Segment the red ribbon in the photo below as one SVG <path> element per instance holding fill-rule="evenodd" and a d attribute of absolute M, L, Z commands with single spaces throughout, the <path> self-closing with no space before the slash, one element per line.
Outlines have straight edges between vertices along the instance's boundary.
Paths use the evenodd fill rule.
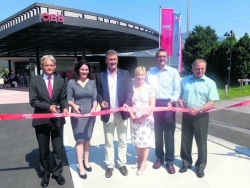
<path fill-rule="evenodd" d="M 66 114 L 62 113 L 57 114 L 55 113 L 33 114 L 0 114 L 0 120 L 25 120 L 29 119 L 48 118 L 68 117 L 81 117 L 98 116 L 112 113 L 122 111 L 128 111 L 132 109 L 130 108 L 125 108 L 119 107 L 121 108 L 110 109 L 99 111 L 93 112 L 91 115 L 90 113 L 84 114 L 70 113 Z M 223 108 L 215 108 L 208 111 L 205 112 L 207 112 L 218 111 L 216 110 L 238 107 L 250 105 L 250 100 L 246 101 L 244 101 L 233 105 L 227 106 Z M 171 111 L 178 112 L 186 112 L 190 111 L 190 109 L 177 107 L 172 107 Z M 168 111 L 171 110 L 167 107 L 154 107 L 153 110 L 154 112 L 164 111 Z"/>

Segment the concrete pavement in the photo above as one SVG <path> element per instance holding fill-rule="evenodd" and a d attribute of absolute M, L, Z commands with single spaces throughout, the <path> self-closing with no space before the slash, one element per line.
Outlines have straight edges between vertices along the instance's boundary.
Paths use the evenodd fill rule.
<path fill-rule="evenodd" d="M 206 188 L 210 187 L 214 188 L 225 187 L 231 188 L 232 187 L 249 187 L 250 183 L 248 176 L 250 169 L 250 149 L 209 135 L 208 146 L 208 164 L 205 170 L 205 177 L 200 179 L 196 177 L 194 166 L 184 174 L 177 172 L 181 166 L 181 162 L 179 154 L 180 150 L 181 127 L 178 123 L 175 135 L 175 160 L 176 174 L 170 176 L 167 172 L 163 164 L 161 169 L 156 170 L 152 168 L 152 164 L 156 159 L 154 154 L 155 150 L 154 148 L 151 149 L 146 170 L 144 174 L 140 176 L 136 176 L 136 170 L 131 168 L 136 160 L 136 153 L 134 147 L 130 141 L 130 135 L 128 129 L 128 148 L 127 152 L 128 166 L 129 173 L 127 177 L 122 176 L 117 168 L 114 171 L 114 175 L 108 179 L 104 176 L 106 167 L 104 161 L 104 138 L 102 124 L 98 116 L 91 141 L 90 160 L 93 170 L 92 172 L 88 173 L 88 179 L 84 180 L 79 178 L 76 165 L 75 144 L 69 118 L 67 118 L 67 122 L 65 126 L 64 136 L 64 140 L 70 175 L 67 175 L 67 168 L 64 170 L 67 177 L 67 183 L 72 182 L 68 178 L 72 178 L 74 188 L 91 187 L 95 188 L 104 187 L 138 188 L 157 187 L 161 188 L 170 187 L 182 187 L 191 188 L 202 187 Z M 0 144 L 1 152 L 1 157 L 6 160 L 0 160 L 0 162 L 5 162 L 0 165 L 2 169 L 10 169 L 15 176 L 10 179 L 6 171 L 0 171 L 1 177 L 3 174 L 5 178 L 0 178 L 0 187 L 15 187 L 12 185 L 17 185 L 16 187 L 24 188 L 34 187 L 37 183 L 37 187 L 40 187 L 40 180 L 36 173 L 32 173 L 33 165 L 27 168 L 15 168 L 11 169 L 12 164 L 16 164 L 20 163 L 21 159 L 25 157 L 25 151 L 29 152 L 30 148 L 37 150 L 36 142 L 32 133 L 28 131 L 19 132 L 14 126 L 18 126 L 18 121 L 5 121 L 0 123 L 4 124 L 12 122 L 13 129 L 10 131 L 13 136 L 9 137 L 2 131 L 0 138 L 3 142 Z M 9 90 L 0 89 L 0 104 L 9 104 L 9 102 L 16 103 L 22 98 L 23 103 L 27 103 L 28 95 L 27 89 L 24 91 L 17 91 L 17 89 Z M 221 101 L 217 102 L 216 107 L 220 108 L 229 105 L 234 104 L 243 100 L 250 100 L 250 97 Z M 22 111 L 26 113 L 27 108 L 23 108 L 21 104 L 15 104 L 19 107 L 10 111 L 1 110 L 1 113 L 13 113 Z M 15 136 L 19 138 L 20 134 L 26 140 L 17 140 L 20 142 L 24 141 L 30 144 L 16 144 L 11 137 Z M 197 157 L 197 150 L 195 142 L 193 145 L 193 160 L 196 161 Z M 249 106 L 245 109 L 236 108 L 231 110 L 235 110 L 244 112 L 249 111 Z M 59 187 L 52 179 L 49 187 Z M 15 147 L 21 147 L 23 152 L 19 152 Z M 9 98 L 11 101 L 5 99 L 9 96 L 16 96 Z M 11 149 L 5 148 L 7 143 Z M 1 108 L 6 108 L 6 105 L 1 105 Z M 37 151 L 36 154 L 32 156 L 37 158 Z M 26 184 L 21 181 L 27 180 Z M 13 160 L 10 156 L 15 156 Z M 34 139 L 29 140 L 30 136 Z M 115 144 L 117 148 L 117 140 Z M 69 188 L 72 185 L 68 184 Z M 28 124 L 29 130 L 31 129 Z M 2 129 L 3 125 L 0 128 Z"/>

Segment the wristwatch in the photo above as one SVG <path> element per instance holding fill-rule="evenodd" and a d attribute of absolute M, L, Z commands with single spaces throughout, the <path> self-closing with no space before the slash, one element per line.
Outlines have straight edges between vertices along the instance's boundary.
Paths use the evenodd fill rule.
<path fill-rule="evenodd" d="M 200 109 L 199 113 L 200 113 L 204 112 L 202 111 L 202 107 L 200 107 Z"/>

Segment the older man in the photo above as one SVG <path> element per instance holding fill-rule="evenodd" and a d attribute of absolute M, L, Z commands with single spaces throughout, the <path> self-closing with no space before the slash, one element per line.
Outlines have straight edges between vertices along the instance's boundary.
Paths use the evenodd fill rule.
<path fill-rule="evenodd" d="M 63 126 L 65 123 L 65 118 L 43 118 L 41 119 L 33 119 L 32 125 L 35 129 L 37 139 L 39 147 L 40 166 L 41 172 L 43 176 L 41 183 L 41 187 L 47 187 L 49 183 L 50 174 L 52 173 L 52 178 L 56 180 L 59 185 L 63 185 L 65 183 L 65 179 L 61 174 L 63 170 L 64 160 L 63 132 Z M 41 67 L 43 71 L 43 74 L 32 78 L 30 83 L 29 94 L 30 104 L 34 109 L 34 113 L 59 113 L 61 112 L 68 113 L 68 103 L 66 95 L 66 85 L 63 79 L 59 77 L 52 75 L 56 68 L 56 61 L 54 57 L 50 55 L 46 55 L 41 58 Z M 53 171 L 50 173 L 49 152 L 50 139 L 52 142 L 53 150 L 54 166 Z"/>
<path fill-rule="evenodd" d="M 171 109 L 175 104 L 179 97 L 180 93 L 180 79 L 179 72 L 175 69 L 166 65 L 166 63 L 168 56 L 167 52 L 163 49 L 159 49 L 156 54 L 157 66 L 150 69 L 147 73 L 147 82 L 152 85 L 155 91 L 156 97 L 156 107 L 168 107 Z M 175 174 L 175 168 L 173 164 L 174 162 L 174 136 L 176 124 L 175 121 L 175 112 L 169 111 L 164 111 L 162 112 L 154 112 L 155 131 L 156 147 L 155 152 L 157 159 L 153 166 L 154 169 L 159 169 L 164 162 L 164 153 L 163 146 L 165 142 L 165 150 L 166 154 L 165 156 L 166 168 L 169 174 Z"/>
<path fill-rule="evenodd" d="M 207 111 L 214 107 L 215 103 L 219 98 L 216 85 L 214 81 L 209 78 L 205 76 L 207 62 L 202 59 L 196 59 L 192 65 L 192 69 L 193 75 L 188 76 L 184 78 L 181 82 L 181 93 L 179 103 L 181 107 L 186 107 L 192 109 L 187 113 L 183 113 L 182 118 L 182 125 L 181 148 L 181 157 L 183 165 L 178 172 L 182 173 L 186 172 L 188 168 L 191 168 L 192 162 L 192 147 L 193 135 L 195 139 L 198 149 L 198 158 L 195 164 L 197 177 L 201 178 L 205 175 L 204 172 L 207 162 L 207 136 L 208 132 L 209 114 L 205 111 Z"/>

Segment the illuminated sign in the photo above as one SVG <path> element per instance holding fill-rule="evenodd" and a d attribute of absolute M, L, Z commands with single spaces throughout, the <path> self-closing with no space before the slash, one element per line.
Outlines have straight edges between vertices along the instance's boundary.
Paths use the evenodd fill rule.
<path fill-rule="evenodd" d="M 48 22 L 54 22 L 63 23 L 64 21 L 64 16 L 59 14 L 60 15 L 53 14 L 43 13 L 41 17 L 43 21 Z"/>

